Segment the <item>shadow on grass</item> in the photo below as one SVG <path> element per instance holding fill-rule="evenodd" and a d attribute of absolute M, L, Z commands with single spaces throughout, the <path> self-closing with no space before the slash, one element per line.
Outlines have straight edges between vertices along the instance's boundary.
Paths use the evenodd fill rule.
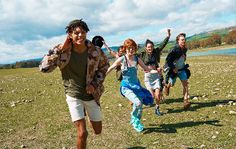
<path fill-rule="evenodd" d="M 135 146 L 137 147 L 130 147 L 126 149 L 145 149 L 145 147 Z"/>
<path fill-rule="evenodd" d="M 144 134 L 153 133 L 153 132 L 170 133 L 176 133 L 178 128 L 181 128 L 190 127 L 202 125 L 204 124 L 216 126 L 223 126 L 217 123 L 221 122 L 218 120 L 209 120 L 207 121 L 200 121 L 196 122 L 190 121 L 178 123 L 170 124 L 161 124 L 160 127 L 153 127 L 145 128 L 144 130 Z M 156 124 L 149 124 L 152 126 L 156 126 Z"/>
<path fill-rule="evenodd" d="M 162 102 L 166 104 L 167 104 L 179 102 L 183 102 L 183 96 L 182 98 L 178 98 L 172 99 L 174 98 L 170 99 L 166 99 Z M 199 97 L 197 98 L 204 96 L 202 95 L 192 95 L 194 96 L 190 96 L 190 100 L 191 99 L 195 97 Z"/>
<path fill-rule="evenodd" d="M 214 107 L 219 104 L 224 104 L 224 105 L 228 103 L 230 101 L 236 101 L 236 100 L 230 99 L 228 100 L 219 100 L 208 102 L 194 102 L 190 101 L 191 103 L 191 107 L 187 110 L 190 111 L 196 111 L 198 109 L 209 107 Z M 187 111 L 182 108 L 180 109 L 166 109 L 169 111 L 166 113 L 179 113 L 185 111 Z M 180 100 L 178 99 L 180 98 L 176 99 L 176 100 Z"/>

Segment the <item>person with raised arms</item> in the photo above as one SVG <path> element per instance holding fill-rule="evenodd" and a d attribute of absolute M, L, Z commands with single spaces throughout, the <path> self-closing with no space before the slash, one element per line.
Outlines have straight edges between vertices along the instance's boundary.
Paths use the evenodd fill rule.
<path fill-rule="evenodd" d="M 160 66 L 160 59 L 161 53 L 164 48 L 168 42 L 171 35 L 170 30 L 171 29 L 167 29 L 167 36 L 162 43 L 158 47 L 154 48 L 154 44 L 151 40 L 147 39 L 145 45 L 145 51 L 144 51 L 137 53 L 138 57 L 139 57 L 143 60 L 144 64 L 148 66 L 154 73 L 146 72 L 145 71 L 144 79 L 145 85 L 155 99 L 156 101 L 155 111 L 154 111 L 156 115 L 160 116 L 161 115 L 160 108 L 160 102 L 163 97 L 162 93 L 163 87 L 163 82 L 162 69 Z"/>

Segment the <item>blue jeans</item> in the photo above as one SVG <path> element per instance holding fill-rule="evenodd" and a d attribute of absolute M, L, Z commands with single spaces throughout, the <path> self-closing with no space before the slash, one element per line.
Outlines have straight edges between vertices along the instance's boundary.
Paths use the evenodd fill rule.
<path fill-rule="evenodd" d="M 182 81 L 187 80 L 187 75 L 185 70 L 181 70 L 180 72 L 179 70 L 176 77 L 172 78 L 170 76 L 169 81 L 169 83 L 172 85 L 174 85 L 176 81 L 177 76 L 178 78 Z"/>
<path fill-rule="evenodd" d="M 139 99 L 135 93 L 134 95 L 134 92 L 130 89 L 126 87 L 121 87 L 121 91 L 124 96 L 133 103 L 133 109 L 131 113 L 131 116 L 137 117 L 137 118 L 141 119 L 142 113 L 142 99 Z"/>

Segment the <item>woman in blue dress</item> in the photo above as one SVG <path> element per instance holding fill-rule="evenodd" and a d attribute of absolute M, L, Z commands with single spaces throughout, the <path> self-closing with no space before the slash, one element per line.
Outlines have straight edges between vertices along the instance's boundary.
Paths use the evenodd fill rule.
<path fill-rule="evenodd" d="M 141 122 L 142 110 L 142 105 L 144 104 L 146 105 L 153 104 L 153 98 L 149 91 L 141 86 L 137 74 L 137 66 L 140 65 L 142 69 L 143 68 L 145 72 L 149 72 L 150 70 L 143 62 L 140 58 L 138 58 L 135 54 L 137 50 L 137 45 L 134 40 L 130 39 L 128 39 L 124 41 L 124 49 L 125 55 L 122 56 L 117 59 L 108 69 L 107 74 L 117 67 L 115 66 L 121 65 L 122 76 L 123 76 L 121 83 L 120 91 L 123 96 L 124 96 L 133 103 L 133 109 L 131 113 L 131 123 L 134 128 L 137 132 L 141 132 L 144 128 L 144 127 Z"/>

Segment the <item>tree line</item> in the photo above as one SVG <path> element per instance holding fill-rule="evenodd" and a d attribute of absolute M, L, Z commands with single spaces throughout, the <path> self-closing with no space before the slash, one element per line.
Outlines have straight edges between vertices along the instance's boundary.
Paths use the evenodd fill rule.
<path fill-rule="evenodd" d="M 7 69 L 22 68 L 27 68 L 38 67 L 40 63 L 40 61 L 38 60 L 31 60 L 27 61 L 22 61 L 11 64 L 7 64 L 3 65 L 0 66 L 0 69 Z"/>
<path fill-rule="evenodd" d="M 236 44 L 236 30 L 233 30 L 229 32 L 226 36 L 222 37 L 219 34 L 213 33 L 209 38 L 200 40 L 188 41 L 187 42 L 187 46 L 189 50 L 194 49 L 199 48 L 214 47 L 219 46 L 223 44 Z"/>

